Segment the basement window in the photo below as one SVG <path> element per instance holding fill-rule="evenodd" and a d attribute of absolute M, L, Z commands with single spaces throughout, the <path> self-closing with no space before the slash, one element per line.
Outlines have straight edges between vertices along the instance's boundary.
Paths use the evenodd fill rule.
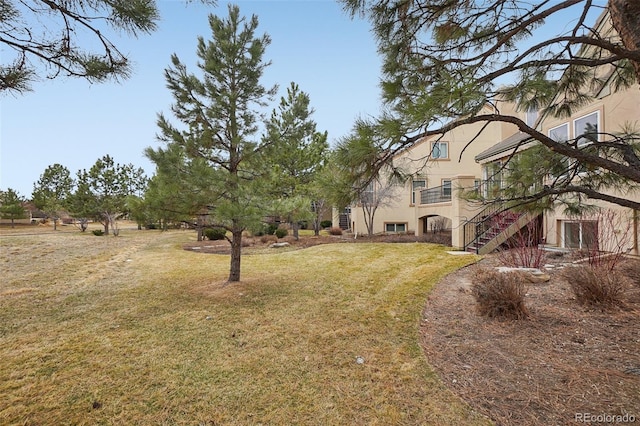
<path fill-rule="evenodd" d="M 406 232 L 406 223 L 386 223 L 385 226 L 385 231 L 388 233 L 402 233 Z"/>

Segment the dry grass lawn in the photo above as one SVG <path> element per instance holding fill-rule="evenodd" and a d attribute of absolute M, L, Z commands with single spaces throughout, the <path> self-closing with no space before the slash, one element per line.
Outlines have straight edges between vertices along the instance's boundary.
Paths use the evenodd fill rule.
<path fill-rule="evenodd" d="M 427 362 L 419 343 L 420 314 L 430 289 L 441 277 L 473 260 L 472 256 L 450 256 L 442 247 L 424 244 L 328 244 L 292 251 L 243 257 L 243 282 L 226 286 L 229 256 L 183 251 L 182 245 L 194 240 L 192 232 L 123 231 L 119 238 L 69 232 L 9 236 L 0 233 L 0 360 L 0 424 L 43 425 L 54 424 L 281 425 L 472 425 L 489 423 L 445 388 Z"/>

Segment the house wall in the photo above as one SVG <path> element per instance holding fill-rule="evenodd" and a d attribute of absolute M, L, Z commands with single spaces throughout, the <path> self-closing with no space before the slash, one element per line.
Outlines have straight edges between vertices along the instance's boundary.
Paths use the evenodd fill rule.
<path fill-rule="evenodd" d="M 516 126 L 493 122 L 483 130 L 484 123 L 478 123 L 462 126 L 446 133 L 441 137 L 431 137 L 423 139 L 407 150 L 394 157 L 394 165 L 399 166 L 414 177 L 394 191 L 395 197 L 388 204 L 378 208 L 375 214 L 373 232 L 377 234 L 386 232 L 386 224 L 405 224 L 404 231 L 410 233 L 421 234 L 425 228 L 429 230 L 435 215 L 442 217 L 447 229 L 462 217 L 467 218 L 468 212 L 455 212 L 451 202 L 431 205 L 417 205 L 412 200 L 412 180 L 422 179 L 426 181 L 426 189 L 442 186 L 444 180 L 456 181 L 456 176 L 465 175 L 465 182 L 473 184 L 474 179 L 481 179 L 481 166 L 475 160 L 476 155 L 516 132 Z M 351 214 L 352 230 L 359 234 L 366 234 L 367 230 L 361 205 L 353 205 Z M 439 159 L 430 158 L 433 142 L 445 142 L 449 145 L 447 158 Z M 455 198 L 457 185 L 453 183 L 452 190 Z M 493 108 L 487 107 L 486 113 L 496 112 Z M 419 191 L 415 196 L 419 204 Z M 382 177 L 382 187 L 386 182 Z"/>
<path fill-rule="evenodd" d="M 543 124 L 542 130 L 545 134 L 549 134 L 549 130 L 565 123 L 569 124 L 569 138 L 575 137 L 573 125 L 576 119 L 595 112 L 599 113 L 599 132 L 614 133 L 622 131 L 625 126 L 631 126 L 640 132 L 640 95 L 640 86 L 636 85 L 627 90 L 609 94 L 607 88 L 600 94 L 599 98 L 574 112 L 569 118 L 561 119 L 547 119 Z M 638 228 L 638 213 L 630 209 L 597 200 L 590 200 L 594 204 L 612 213 L 620 220 L 615 225 L 609 224 L 607 227 L 607 213 L 600 213 L 599 217 L 601 237 L 606 237 L 611 240 L 601 243 L 610 246 L 624 242 L 625 247 L 633 254 L 639 254 L 638 241 L 640 236 Z M 547 243 L 552 246 L 565 247 L 564 222 L 576 222 L 579 218 L 568 216 L 558 209 L 556 211 L 545 213 L 544 228 L 546 235 Z M 640 201 L 640 193 L 623 193 L 613 188 L 608 193 L 624 198 Z M 594 218 L 585 216 L 581 220 L 594 220 Z M 624 239 L 622 234 L 627 234 Z M 607 229 L 612 227 L 617 229 Z"/>

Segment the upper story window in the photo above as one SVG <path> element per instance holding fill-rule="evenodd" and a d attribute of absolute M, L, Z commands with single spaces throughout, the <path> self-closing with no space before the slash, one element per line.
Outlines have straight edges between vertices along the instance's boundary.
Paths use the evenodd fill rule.
<path fill-rule="evenodd" d="M 532 128 L 534 128 L 536 124 L 536 122 L 538 118 L 538 111 L 535 109 L 530 109 L 526 112 L 525 119 L 526 125 Z"/>
<path fill-rule="evenodd" d="M 565 123 L 561 125 L 550 129 L 549 132 L 549 137 L 557 142 L 566 142 L 569 138 L 569 123 Z"/>
<path fill-rule="evenodd" d="M 596 111 L 573 121 L 574 127 L 574 136 L 577 142 L 577 146 L 581 147 L 598 140 L 599 124 L 599 112 Z"/>
<path fill-rule="evenodd" d="M 361 194 L 361 203 L 366 204 L 371 204 L 374 202 L 375 192 L 374 182 L 370 182 L 363 190 Z"/>
<path fill-rule="evenodd" d="M 448 150 L 448 142 L 432 142 L 431 147 L 431 159 L 449 159 Z"/>
<path fill-rule="evenodd" d="M 452 191 L 452 181 L 449 179 L 443 179 L 442 182 L 442 196 L 445 197 L 451 197 Z"/>
<path fill-rule="evenodd" d="M 414 204 L 416 203 L 416 190 L 417 190 L 421 188 L 426 188 L 426 180 L 424 179 L 414 179 L 412 183 L 411 203 Z"/>

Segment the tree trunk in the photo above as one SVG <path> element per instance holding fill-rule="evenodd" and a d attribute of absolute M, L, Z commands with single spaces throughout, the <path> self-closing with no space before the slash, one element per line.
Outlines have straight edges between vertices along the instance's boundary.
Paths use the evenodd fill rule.
<path fill-rule="evenodd" d="M 298 222 L 294 220 L 294 221 L 291 222 L 293 234 L 294 239 L 297 241 L 299 240 L 299 226 Z"/>
<path fill-rule="evenodd" d="M 230 272 L 228 282 L 236 282 L 240 281 L 241 253 L 242 241 L 242 229 L 238 229 L 234 227 L 232 230 L 231 253 L 230 268 Z"/>
<path fill-rule="evenodd" d="M 320 232 L 320 219 L 317 215 L 313 222 L 314 236 L 319 236 Z"/>
<path fill-rule="evenodd" d="M 197 241 L 203 241 L 203 219 L 201 215 L 198 215 L 197 218 L 196 226 L 197 232 Z"/>
<path fill-rule="evenodd" d="M 626 49 L 638 52 L 640 49 L 640 1 L 636 0 L 609 0 L 609 9 L 613 26 L 618 33 Z M 636 75 L 637 82 L 640 83 L 640 61 L 630 61 L 633 67 Z"/>

